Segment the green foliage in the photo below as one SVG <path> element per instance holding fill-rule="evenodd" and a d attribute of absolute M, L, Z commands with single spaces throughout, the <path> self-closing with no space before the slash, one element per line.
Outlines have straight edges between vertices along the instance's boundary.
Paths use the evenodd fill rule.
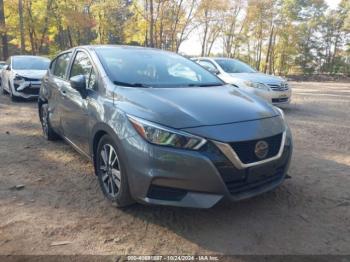
<path fill-rule="evenodd" d="M 350 74 L 350 0 L 342 0 L 337 10 L 330 10 L 323 0 L 158 0 L 4 0 L 6 27 L 1 28 L 0 34 L 8 34 L 10 54 L 24 53 L 45 55 L 51 57 L 58 52 L 78 45 L 93 44 L 126 44 L 150 46 L 178 52 L 183 42 L 189 38 L 199 37 L 202 55 L 213 55 L 216 45 L 222 45 L 223 55 L 242 59 L 262 71 L 275 74 L 302 73 L 307 74 L 318 72 L 335 74 L 340 73 Z M 19 18 L 23 16 L 23 27 Z"/>

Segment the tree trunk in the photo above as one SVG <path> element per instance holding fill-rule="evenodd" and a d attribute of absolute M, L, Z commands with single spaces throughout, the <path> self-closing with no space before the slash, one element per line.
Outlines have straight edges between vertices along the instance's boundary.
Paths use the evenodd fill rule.
<path fill-rule="evenodd" d="M 73 41 L 70 29 L 69 25 L 67 28 L 67 32 L 69 41 L 69 47 L 72 48 L 73 46 Z"/>
<path fill-rule="evenodd" d="M 177 7 L 176 12 L 174 24 L 172 29 L 171 38 L 171 51 L 175 51 L 176 49 L 177 33 L 177 29 L 180 19 L 180 12 L 182 7 L 183 1 L 184 0 L 180 0 L 180 1 Z"/>
<path fill-rule="evenodd" d="M 31 54 L 34 55 L 36 54 L 35 49 L 35 45 L 34 40 L 33 33 L 30 28 L 28 28 L 30 40 L 31 48 Z"/>
<path fill-rule="evenodd" d="M 47 5 L 46 11 L 46 15 L 44 21 L 44 28 L 42 32 L 39 48 L 39 53 L 43 51 L 42 50 L 45 39 L 48 30 L 49 24 L 48 26 L 49 20 L 49 12 L 50 12 L 53 1 L 54 0 L 48 0 Z"/>
<path fill-rule="evenodd" d="M 191 7 L 186 19 L 186 20 L 181 30 L 180 36 L 176 43 L 176 51 L 178 54 L 180 46 L 186 37 L 183 36 L 185 36 L 185 32 L 188 28 L 193 17 L 193 11 L 195 6 L 196 0 L 192 0 L 191 5 Z M 189 31 L 191 31 L 195 28 L 193 27 L 192 26 L 192 30 Z"/>
<path fill-rule="evenodd" d="M 205 10 L 205 23 L 204 34 L 202 44 L 201 56 L 205 56 L 206 50 L 206 45 L 208 30 L 209 26 L 208 17 L 208 12 L 209 11 Z"/>
<path fill-rule="evenodd" d="M 1 36 L 2 48 L 3 60 L 7 60 L 8 56 L 9 56 L 8 49 L 8 44 L 6 28 L 5 16 L 4 11 L 4 7 L 3 0 L 0 0 L 0 32 Z"/>
<path fill-rule="evenodd" d="M 265 61 L 264 72 L 266 74 L 268 66 L 269 66 L 270 62 L 269 63 L 270 59 L 272 45 L 272 41 L 274 32 L 274 26 L 272 26 L 269 40 L 268 48 L 266 57 Z"/>
<path fill-rule="evenodd" d="M 337 34 L 334 45 L 333 54 L 331 59 L 330 74 L 332 74 L 336 73 L 334 69 L 336 56 L 337 55 L 337 51 L 339 39 L 339 37 Z"/>
<path fill-rule="evenodd" d="M 18 0 L 18 8 L 19 16 L 20 34 L 21 52 L 21 54 L 24 54 L 25 52 L 25 31 L 24 27 L 23 10 L 23 0 Z"/>
<path fill-rule="evenodd" d="M 236 57 L 237 48 L 238 48 L 240 43 L 239 42 L 237 39 L 235 41 L 233 53 L 230 57 Z M 247 20 L 247 17 L 245 17 L 241 25 L 241 27 L 237 35 L 239 35 L 237 36 L 241 35 Z M 248 54 L 250 54 L 249 51 Z"/>
<path fill-rule="evenodd" d="M 277 31 L 274 35 L 271 48 L 270 53 L 271 51 L 270 55 L 269 66 L 269 74 L 274 74 L 275 70 L 275 65 L 274 67 L 275 61 L 275 47 L 276 39 Z"/>
<path fill-rule="evenodd" d="M 154 16 L 153 12 L 154 14 L 153 0 L 149 0 L 150 14 L 149 32 L 150 36 L 150 47 L 154 47 Z"/>
<path fill-rule="evenodd" d="M 32 50 L 32 54 L 35 55 L 36 55 L 38 50 L 37 45 L 37 36 L 35 30 L 34 20 L 32 14 L 32 3 L 31 1 L 27 1 L 27 9 L 28 15 L 30 22 L 28 25 L 28 29 L 30 37 L 31 44 Z"/>

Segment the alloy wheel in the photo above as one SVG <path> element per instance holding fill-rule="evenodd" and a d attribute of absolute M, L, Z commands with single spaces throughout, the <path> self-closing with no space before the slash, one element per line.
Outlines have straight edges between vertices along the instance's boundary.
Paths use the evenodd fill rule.
<path fill-rule="evenodd" d="M 108 193 L 111 197 L 115 198 L 120 190 L 121 182 L 121 172 L 119 160 L 116 151 L 113 146 L 109 144 L 104 144 L 100 152 L 100 155 L 98 168 L 101 173 L 101 179 L 106 193 Z"/>

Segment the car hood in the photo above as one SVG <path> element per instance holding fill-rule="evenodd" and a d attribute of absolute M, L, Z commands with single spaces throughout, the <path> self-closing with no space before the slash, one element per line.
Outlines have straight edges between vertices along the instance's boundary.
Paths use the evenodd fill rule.
<path fill-rule="evenodd" d="M 23 77 L 35 79 L 39 79 L 43 78 L 47 70 L 14 70 L 14 73 Z"/>
<path fill-rule="evenodd" d="M 126 113 L 135 116 L 166 126 L 180 129 L 184 128 L 215 125 L 248 121 L 266 118 L 270 118 L 279 115 L 277 111 L 264 101 L 257 98 L 252 98 L 236 88 L 229 85 L 219 87 L 163 88 L 132 88 L 116 87 L 114 95 L 115 105 Z"/>
<path fill-rule="evenodd" d="M 261 73 L 230 73 L 229 75 L 235 78 L 257 82 L 267 84 L 278 84 L 284 81 L 282 78 L 274 76 Z"/>

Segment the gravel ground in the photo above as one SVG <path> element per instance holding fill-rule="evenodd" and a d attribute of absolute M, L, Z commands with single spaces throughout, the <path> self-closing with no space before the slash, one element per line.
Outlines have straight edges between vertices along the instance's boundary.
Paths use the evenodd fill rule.
<path fill-rule="evenodd" d="M 350 254 L 350 114 L 350 84 L 332 83 L 310 83 L 292 83 L 294 90 L 293 103 L 284 109 L 293 132 L 295 147 L 291 168 L 289 174 L 293 177 L 276 190 L 246 201 L 235 203 L 224 202 L 208 210 L 186 209 L 136 205 L 123 210 L 114 209 L 102 196 L 91 164 L 62 141 L 48 143 L 42 136 L 35 102 L 11 103 L 8 96 L 0 96 L 0 254 L 197 254 Z M 17 184 L 25 187 L 16 189 Z"/>

